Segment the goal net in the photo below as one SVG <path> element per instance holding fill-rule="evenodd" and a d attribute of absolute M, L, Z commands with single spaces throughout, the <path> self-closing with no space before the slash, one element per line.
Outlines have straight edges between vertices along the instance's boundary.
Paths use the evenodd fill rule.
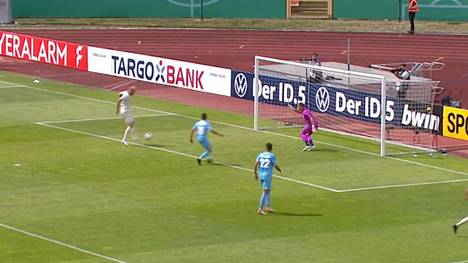
<path fill-rule="evenodd" d="M 301 102 L 314 113 L 319 121 L 320 131 L 351 136 L 361 144 L 371 144 L 366 151 L 371 151 L 382 156 L 397 154 L 419 152 L 429 152 L 433 150 L 433 145 L 439 129 L 439 118 L 434 112 L 434 89 L 438 83 L 421 77 L 413 77 L 408 81 L 403 81 L 395 77 L 391 72 L 332 62 L 323 63 L 321 67 L 309 61 L 294 62 L 256 56 L 255 61 L 254 103 L 254 130 L 277 129 L 295 127 L 302 127 L 304 123 L 302 116 L 290 109 L 287 105 L 295 107 Z"/>

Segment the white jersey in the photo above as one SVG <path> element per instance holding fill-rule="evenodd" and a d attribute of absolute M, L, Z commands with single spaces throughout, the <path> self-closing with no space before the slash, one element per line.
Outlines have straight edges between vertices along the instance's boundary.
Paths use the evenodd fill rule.
<path fill-rule="evenodd" d="M 124 92 L 120 92 L 119 94 L 121 102 L 120 105 L 120 113 L 123 114 L 129 112 L 131 112 L 130 97 L 130 93 L 129 95 L 128 91 L 122 91 Z"/>

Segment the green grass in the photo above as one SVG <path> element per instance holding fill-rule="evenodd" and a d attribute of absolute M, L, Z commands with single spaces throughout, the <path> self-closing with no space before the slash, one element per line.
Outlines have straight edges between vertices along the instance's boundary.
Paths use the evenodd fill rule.
<path fill-rule="evenodd" d="M 400 23 L 397 21 L 378 21 L 356 20 L 333 20 L 311 19 L 205 19 L 203 22 L 198 19 L 174 19 L 152 18 L 16 18 L 16 24 L 8 27 L 42 27 L 61 28 L 65 27 L 69 28 L 110 27 L 136 27 L 159 28 L 216 28 L 239 29 L 257 29 L 280 30 L 328 31 L 345 32 L 371 32 L 406 33 L 409 27 L 407 20 Z M 417 20 L 417 33 L 459 34 L 468 34 L 468 22 L 425 21 Z"/>
<path fill-rule="evenodd" d="M 283 129 L 280 134 L 259 133 L 231 125 L 214 123 L 214 128 L 225 134 L 224 138 L 212 137 L 215 159 L 234 167 L 217 164 L 198 166 L 193 158 L 179 154 L 199 155 L 201 148 L 188 142 L 190 129 L 199 112 L 207 112 L 211 120 L 247 127 L 251 126 L 251 119 L 246 116 L 137 97 L 133 97 L 133 104 L 141 107 L 133 113 L 137 116 L 137 135 L 141 138 L 144 131 L 153 131 L 154 141 L 135 140 L 136 145 L 126 147 L 115 141 L 121 137 L 122 119 L 113 119 L 61 122 L 56 121 L 115 117 L 113 103 L 116 93 L 43 80 L 32 88 L 3 88 L 6 81 L 32 86 L 32 78 L 4 73 L 0 85 L 0 223 L 128 262 L 257 262 L 263 260 L 274 262 L 446 262 L 467 260 L 468 229 L 462 229 L 457 237 L 451 233 L 450 226 L 467 211 L 462 198 L 465 183 L 453 183 L 338 193 L 275 178 L 273 184 L 272 202 L 278 213 L 262 217 L 255 216 L 260 190 L 251 173 L 242 169 L 251 169 L 255 157 L 265 142 L 271 141 L 287 178 L 340 190 L 400 184 L 421 183 L 468 178 L 463 175 L 388 158 L 384 159 L 352 150 L 378 152 L 377 144 L 323 132 L 317 134 L 318 146 L 315 152 L 301 153 L 302 143 L 296 139 L 297 129 Z M 104 259 L 0 227 L 0 262 L 111 262 Z M 468 173 L 467 160 L 450 156 L 422 156 L 418 158 L 409 157 L 405 160 Z M 176 113 L 180 115 L 145 116 L 161 114 L 155 110 Z M 38 122 L 51 122 L 49 127 L 36 124 Z M 347 150 L 334 145 L 352 148 Z"/>

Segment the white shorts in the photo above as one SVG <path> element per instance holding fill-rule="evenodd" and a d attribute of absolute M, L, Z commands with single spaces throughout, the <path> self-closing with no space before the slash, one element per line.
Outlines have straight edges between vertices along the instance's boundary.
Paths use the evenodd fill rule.
<path fill-rule="evenodd" d="M 131 112 L 129 111 L 125 112 L 121 113 L 121 114 L 124 119 L 127 125 L 128 124 L 133 124 L 135 121 L 133 116 Z"/>

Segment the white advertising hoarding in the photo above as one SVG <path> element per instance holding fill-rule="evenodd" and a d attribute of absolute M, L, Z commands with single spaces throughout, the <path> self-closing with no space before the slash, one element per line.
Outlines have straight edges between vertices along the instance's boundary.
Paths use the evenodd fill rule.
<path fill-rule="evenodd" d="M 88 71 L 91 72 L 133 79 L 148 82 L 193 90 L 226 96 L 231 96 L 231 70 L 217 67 L 209 66 L 163 58 L 101 48 L 88 47 Z"/>

